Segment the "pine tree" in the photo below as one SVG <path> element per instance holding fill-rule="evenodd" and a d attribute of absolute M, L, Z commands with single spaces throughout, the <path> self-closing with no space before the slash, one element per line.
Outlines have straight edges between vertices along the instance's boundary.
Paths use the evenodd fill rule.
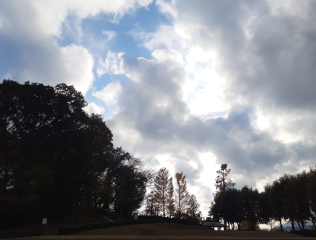
<path fill-rule="evenodd" d="M 175 205 L 174 194 L 173 179 L 171 176 L 168 181 L 167 200 L 167 214 L 170 218 L 174 216 L 175 214 Z"/>
<path fill-rule="evenodd" d="M 216 179 L 216 185 L 215 183 L 216 189 L 218 189 L 220 191 L 224 191 L 228 189 L 234 188 L 235 184 L 232 180 L 228 178 L 228 175 L 230 172 L 232 170 L 227 168 L 227 164 L 221 164 L 221 166 L 220 170 L 216 171 L 216 172 L 218 175 Z"/>
<path fill-rule="evenodd" d="M 215 172 L 218 174 L 217 176 L 215 185 L 218 190 L 214 197 L 216 198 L 216 194 L 217 196 L 219 193 L 228 189 L 230 189 L 234 188 L 235 184 L 229 177 L 228 179 L 228 175 L 230 172 L 232 170 L 227 168 L 227 164 L 221 164 L 221 169 Z M 226 231 L 226 221 L 224 218 L 224 228 Z"/>
<path fill-rule="evenodd" d="M 175 189 L 176 195 L 176 200 L 177 214 L 179 219 L 181 218 L 183 213 L 187 207 L 189 201 L 190 195 L 187 189 L 187 187 L 186 176 L 181 173 L 176 173 L 175 178 L 176 176 L 176 191 Z"/>
<path fill-rule="evenodd" d="M 160 169 L 157 174 L 154 180 L 154 197 L 156 201 L 160 206 L 162 213 L 163 217 L 165 217 L 166 216 L 168 191 L 169 173 L 169 172 L 165 167 L 161 169 Z"/>

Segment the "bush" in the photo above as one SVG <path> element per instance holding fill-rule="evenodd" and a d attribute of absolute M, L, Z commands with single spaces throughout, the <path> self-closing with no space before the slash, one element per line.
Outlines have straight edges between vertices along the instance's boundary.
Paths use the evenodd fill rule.
<path fill-rule="evenodd" d="M 140 224 L 153 223 L 159 221 L 157 220 L 135 220 L 135 221 L 115 222 L 104 222 L 88 224 L 75 226 L 71 226 L 59 227 L 58 230 L 58 234 L 61 235 L 71 234 L 77 232 L 86 231 L 96 229 L 106 228 L 118 226 L 129 225 L 136 224 Z"/>
<path fill-rule="evenodd" d="M 245 231 L 252 231 L 252 229 L 250 221 L 242 221 L 240 224 L 240 230 Z M 255 224 L 255 231 L 260 231 L 260 229 L 258 225 L 259 224 Z"/>

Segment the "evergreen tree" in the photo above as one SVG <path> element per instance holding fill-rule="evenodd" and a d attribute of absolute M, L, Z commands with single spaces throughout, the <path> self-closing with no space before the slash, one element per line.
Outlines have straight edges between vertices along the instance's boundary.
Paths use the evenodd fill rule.
<path fill-rule="evenodd" d="M 215 183 L 216 188 L 219 191 L 224 191 L 227 189 L 229 189 L 234 188 L 235 184 L 228 176 L 231 170 L 227 168 L 227 164 L 221 164 L 221 168 L 217 171 L 215 172 L 218 174 L 216 178 L 216 185 Z"/>

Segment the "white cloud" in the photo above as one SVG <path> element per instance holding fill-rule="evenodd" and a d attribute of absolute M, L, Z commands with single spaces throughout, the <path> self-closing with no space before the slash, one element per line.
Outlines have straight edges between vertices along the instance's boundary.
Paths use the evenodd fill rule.
<path fill-rule="evenodd" d="M 88 106 L 87 106 L 83 109 L 89 114 L 93 114 L 91 113 L 98 114 L 102 114 L 106 111 L 105 110 L 102 106 L 98 106 L 97 104 L 93 103 L 89 103 Z"/>
<path fill-rule="evenodd" d="M 49 43 L 40 43 L 35 46 L 30 44 L 19 57 L 18 64 L 12 65 L 10 71 L 6 76 L 14 80 L 37 82 L 48 84 L 52 86 L 61 83 L 65 83 L 68 85 L 74 85 L 76 89 L 85 95 L 93 83 L 94 79 L 94 74 L 92 73 L 94 61 L 92 56 L 84 47 L 73 44 L 65 47 L 57 47 L 56 45 L 46 46 L 51 44 Z"/>
<path fill-rule="evenodd" d="M 158 8 L 160 12 L 166 15 L 172 17 L 170 18 L 176 19 L 178 18 L 178 14 L 175 8 L 174 8 L 170 5 L 165 2 L 166 1 L 160 0 L 156 0 L 156 2 L 155 3 Z"/>
<path fill-rule="evenodd" d="M 183 56 L 180 51 L 172 49 L 171 49 L 168 51 L 164 49 L 157 49 L 152 52 L 152 55 L 156 60 L 161 61 L 173 61 L 177 62 L 182 65 L 184 65 Z"/>
<path fill-rule="evenodd" d="M 106 59 L 103 62 L 102 59 L 99 59 L 99 64 L 97 69 L 97 73 L 99 77 L 106 73 L 113 74 L 124 74 L 124 60 L 122 57 L 124 53 L 122 52 L 116 54 L 111 52 L 112 51 L 108 51 Z"/>
<path fill-rule="evenodd" d="M 122 88 L 120 82 L 118 81 L 110 83 L 107 86 L 103 88 L 103 90 L 95 92 L 94 92 L 91 94 L 99 99 L 103 100 L 108 107 L 113 107 L 113 109 L 116 109 L 117 101 L 119 97 L 122 92 Z"/>
<path fill-rule="evenodd" d="M 88 17 L 94 17 L 100 14 L 105 14 L 113 17 L 112 21 L 117 23 L 124 14 L 134 11 L 138 8 L 147 6 L 152 2 L 151 0 L 129 1 L 125 0 L 117 1 L 91 1 L 73 0 L 65 1 L 61 0 L 53 1 L 26 0 L 24 1 L 2 1 L 0 9 L 0 20 L 1 48 L 5 50 L 5 54 L 0 54 L 0 63 L 2 67 L 0 74 L 3 77 L 9 77 L 14 80 L 21 82 L 27 81 L 36 82 L 53 85 L 63 82 L 69 85 L 73 85 L 85 95 L 92 85 L 94 79 L 93 72 L 93 58 L 86 48 L 80 45 L 82 32 L 81 27 L 81 20 Z M 63 24 L 67 28 L 71 28 L 67 17 L 71 15 L 76 19 L 74 23 L 75 30 L 68 29 L 73 35 L 76 31 L 78 44 L 60 47 L 57 43 L 61 37 Z M 110 31 L 105 31 L 109 42 L 114 36 L 114 33 Z"/>
<path fill-rule="evenodd" d="M 117 34 L 113 31 L 111 31 L 103 30 L 102 33 L 103 34 L 107 36 L 107 41 L 109 41 L 113 39 L 116 35 Z"/>
<path fill-rule="evenodd" d="M 148 48 L 149 50 L 162 49 L 178 49 L 180 48 L 182 39 L 178 37 L 177 33 L 174 31 L 173 26 L 165 25 L 161 25 L 157 31 L 153 33 L 149 33 L 145 32 L 141 29 L 137 28 L 129 32 L 128 32 L 135 40 L 139 40 L 143 42 L 144 47 Z"/>

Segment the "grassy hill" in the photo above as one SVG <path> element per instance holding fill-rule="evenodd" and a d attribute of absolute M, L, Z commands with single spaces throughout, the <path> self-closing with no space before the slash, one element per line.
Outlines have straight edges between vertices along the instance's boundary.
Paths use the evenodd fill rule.
<path fill-rule="evenodd" d="M 289 239 L 299 239 L 297 238 L 307 239 L 304 237 L 300 237 L 300 236 L 284 232 L 275 232 L 253 231 L 215 231 L 203 226 L 190 225 L 160 222 L 156 223 L 139 225 L 131 225 L 102 229 L 81 232 L 69 235 L 57 236 L 47 236 L 33 237 L 31 238 L 44 239 L 55 238 L 62 239 L 94 239 L 101 238 L 105 239 L 134 238 L 157 238 L 162 239 L 164 238 L 173 239 L 182 238 L 180 239 L 189 238 L 211 239 L 214 238 L 218 239 L 245 238 L 252 238 Z"/>

